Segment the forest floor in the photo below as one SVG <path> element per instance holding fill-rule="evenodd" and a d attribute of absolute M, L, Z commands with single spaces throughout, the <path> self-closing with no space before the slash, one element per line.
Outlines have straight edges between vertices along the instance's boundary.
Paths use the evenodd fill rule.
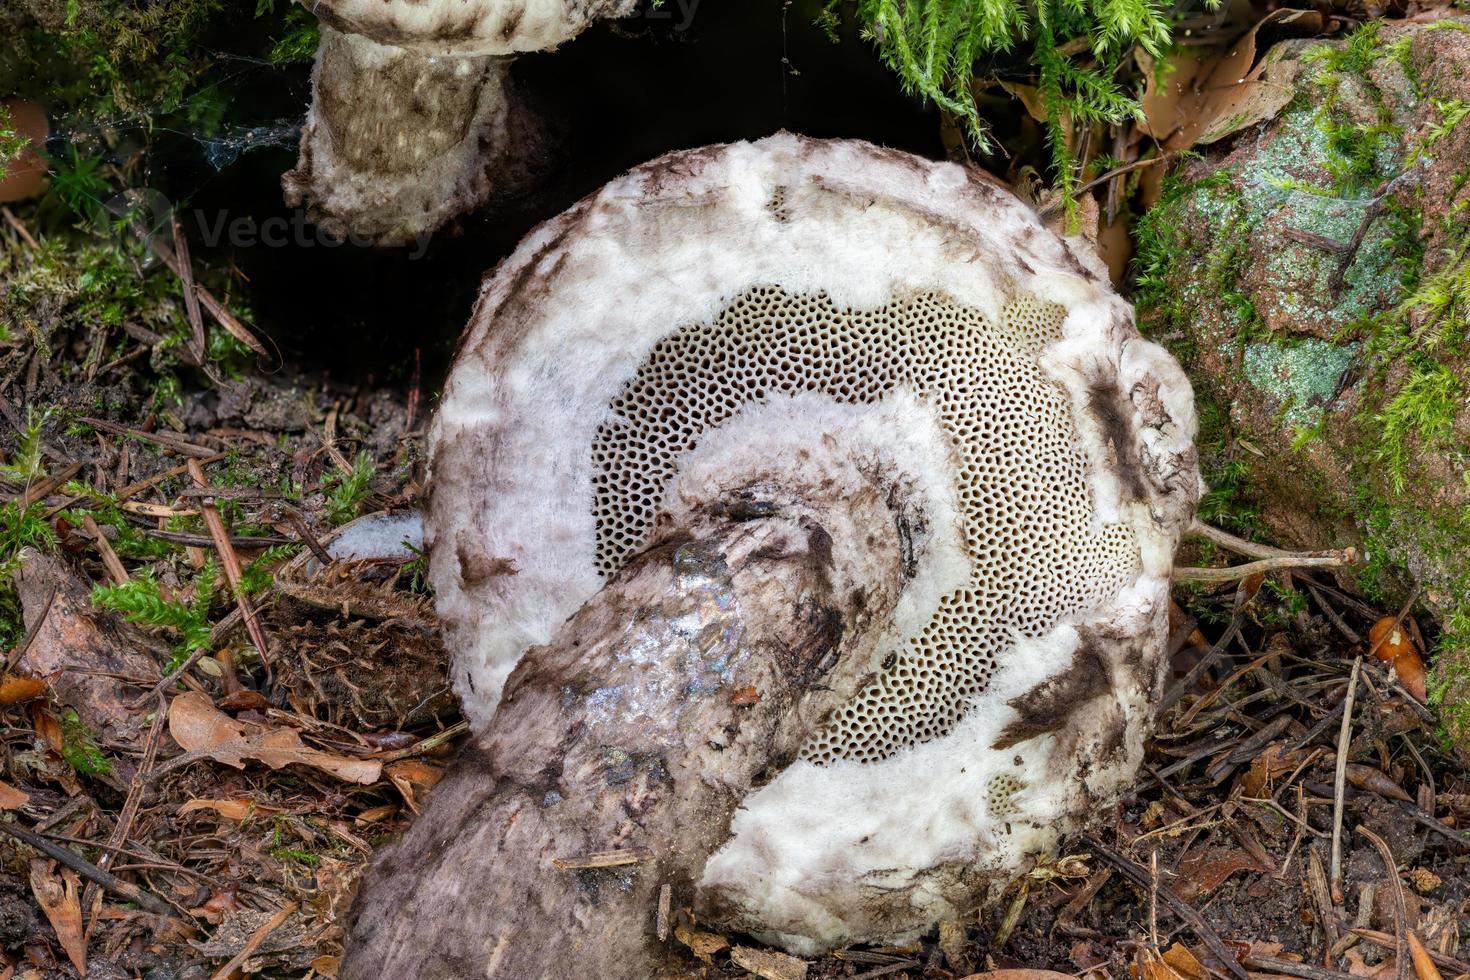
<path fill-rule="evenodd" d="M 165 338 L 145 328 L 0 340 L 0 571 L 0 977 L 97 977 L 334 976 L 342 950 L 343 922 L 364 863 L 407 825 L 452 758 L 462 731 L 417 554 L 361 562 L 331 557 L 340 527 L 372 512 L 413 510 L 422 500 L 424 426 L 432 398 L 415 381 L 401 389 L 364 389 L 212 358 L 214 327 L 190 310 L 192 337 Z M 1007 967 L 1165 980 L 1276 975 L 1328 980 L 1345 976 L 1427 980 L 1470 973 L 1460 942 L 1470 904 L 1470 786 L 1463 763 L 1442 747 L 1433 718 L 1372 655 L 1371 627 L 1400 613 L 1366 605 L 1325 576 L 1286 572 L 1267 580 L 1179 588 L 1174 672 L 1182 697 L 1160 717 L 1139 788 L 1062 857 L 1013 887 L 989 910 L 905 948 L 849 949 L 807 964 L 680 918 L 669 945 L 690 977 L 956 977 Z M 1 249 L 39 248 L 9 225 Z M 161 397 L 138 377 L 181 379 Z M 1398 644 L 1422 644 L 1407 617 Z"/>

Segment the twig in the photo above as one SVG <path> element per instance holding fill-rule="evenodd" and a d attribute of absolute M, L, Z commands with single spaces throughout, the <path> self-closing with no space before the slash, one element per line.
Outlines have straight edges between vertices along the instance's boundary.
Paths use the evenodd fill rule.
<path fill-rule="evenodd" d="M 155 763 L 160 742 L 166 713 L 161 697 L 144 748 L 143 756 L 131 780 L 124 804 L 97 864 L 101 870 L 108 870 L 127 843 L 141 802 L 146 781 L 143 777 Z M 88 941 L 96 925 L 102 897 L 96 883 L 89 883 L 82 896 L 81 907 L 89 909 L 89 921 L 85 937 Z"/>
<path fill-rule="evenodd" d="M 50 591 L 40 612 L 17 646 L 11 651 L 6 664 L 7 670 L 13 670 L 23 657 L 45 623 L 55 599 L 59 591 L 59 586 L 53 586 Z"/>
<path fill-rule="evenodd" d="M 1297 962 L 1252 953 L 1244 956 L 1244 965 L 1254 970 L 1301 978 L 1305 980 L 1353 980 L 1350 974 Z"/>
<path fill-rule="evenodd" d="M 1358 679 L 1361 671 L 1362 657 L 1357 657 L 1354 662 L 1345 698 L 1337 746 L 1334 792 L 1334 803 L 1332 841 L 1330 865 L 1330 883 L 1334 902 L 1343 901 L 1340 886 L 1341 876 L 1341 840 L 1348 755 L 1351 732 L 1353 711 Z"/>
<path fill-rule="evenodd" d="M 1326 875 L 1322 865 L 1320 850 L 1315 844 L 1308 847 L 1308 890 L 1317 912 L 1324 939 L 1324 965 L 1331 967 L 1330 952 L 1337 942 L 1339 937 L 1336 905 L 1332 899 Z"/>
<path fill-rule="evenodd" d="M 1138 160 L 1113 169 L 1081 185 L 1070 197 L 1076 199 L 1096 188 L 1130 172 L 1170 160 L 1177 155 L 1178 151 L 1168 151 L 1162 155 Z M 1060 202 L 1053 202 L 1038 212 L 1043 219 L 1060 210 L 1062 206 Z"/>
<path fill-rule="evenodd" d="M 195 282 L 193 289 L 198 301 L 218 324 L 260 356 L 269 357 L 269 353 L 257 338 L 208 290 Z M 183 279 L 182 266 L 178 258 L 166 245 L 156 240 L 151 240 L 152 249 L 176 275 Z"/>
<path fill-rule="evenodd" d="M 1358 560 L 1356 550 L 1350 547 L 1345 549 L 1322 552 L 1309 552 L 1289 553 L 1261 559 L 1240 565 L 1218 568 L 1176 566 L 1173 571 L 1174 581 L 1215 582 L 1228 582 L 1246 578 L 1255 574 L 1291 568 L 1336 568 L 1356 564 Z"/>
<path fill-rule="evenodd" d="M 666 942 L 670 933 L 670 925 L 672 886 L 665 882 L 660 887 L 656 909 L 655 932 L 659 942 Z"/>
<path fill-rule="evenodd" d="M 1405 980 L 1409 963 L 1408 947 L 1406 935 L 1407 927 L 1407 913 L 1403 885 L 1398 872 L 1397 863 L 1385 841 L 1370 829 L 1360 824 L 1355 828 L 1356 832 L 1366 837 L 1378 853 L 1385 867 L 1389 885 L 1393 890 L 1396 940 L 1396 980 Z"/>
<path fill-rule="evenodd" d="M 238 607 L 212 628 L 207 644 L 192 651 L 187 658 L 158 682 L 149 692 L 128 705 L 130 710 L 136 710 L 155 698 L 166 690 L 224 639 L 243 619 Z"/>
<path fill-rule="evenodd" d="M 1438 965 L 1453 971 L 1458 975 L 1470 973 L 1470 964 L 1433 949 L 1427 949 L 1429 958 Z M 1365 928 L 1358 927 L 1351 929 L 1352 933 L 1377 945 L 1384 948 L 1395 948 L 1397 940 L 1393 935 Z"/>
<path fill-rule="evenodd" d="M 125 567 L 98 525 L 89 513 L 83 516 L 83 527 L 94 537 L 95 544 L 109 577 L 115 585 L 123 585 L 129 581 L 129 576 Z"/>
<path fill-rule="evenodd" d="M 144 479 L 129 484 L 118 491 L 115 497 L 120 501 L 126 500 L 144 490 L 153 487 L 167 479 L 183 475 L 189 470 L 186 464 L 181 464 Z M 228 458 L 229 452 L 220 452 L 198 460 L 201 465 L 208 465 Z"/>
<path fill-rule="evenodd" d="M 16 502 L 20 509 L 24 510 L 33 503 L 46 497 L 55 489 L 60 486 L 81 470 L 84 462 L 78 461 L 70 464 L 56 473 L 29 487 L 21 493 Z"/>
<path fill-rule="evenodd" d="M 468 730 L 468 722 L 461 721 L 439 732 L 425 738 L 411 746 L 376 757 L 377 761 L 387 763 L 424 754 L 444 744 Z"/>
<path fill-rule="evenodd" d="M 153 443 L 178 454 L 198 458 L 212 457 L 217 455 L 214 449 L 191 443 L 180 437 L 161 432 L 150 433 L 104 420 L 87 417 L 78 417 L 77 422 L 119 435 L 123 435 Z"/>
<path fill-rule="evenodd" d="M 1215 930 L 1165 882 L 1159 881 L 1157 887 L 1157 893 L 1177 916 L 1183 919 L 1228 972 L 1239 980 L 1250 980 L 1249 975 Z M 1112 865 L 1139 888 L 1148 889 L 1152 887 L 1152 880 L 1147 871 L 1127 857 L 1089 836 L 1083 836 L 1082 840 L 1100 857 Z"/>
<path fill-rule="evenodd" d="M 185 303 L 186 315 L 192 331 L 192 350 L 198 366 L 204 366 L 208 357 L 207 340 L 193 275 L 192 263 L 187 240 L 181 221 L 176 213 L 172 217 L 172 230 L 177 261 L 172 268 L 182 283 Z"/>
<path fill-rule="evenodd" d="M 207 536 L 165 531 L 144 525 L 140 529 L 141 533 L 156 539 L 192 547 L 212 547 L 216 543 L 212 537 Z M 281 536 L 242 536 L 230 535 L 227 539 L 234 548 L 264 548 L 276 545 L 289 544 L 299 544 L 296 540 Z"/>
<path fill-rule="evenodd" d="M 919 961 L 910 959 L 887 965 L 854 976 L 849 980 L 875 980 L 880 977 L 888 976 L 901 971 L 916 968 L 922 965 Z"/>
<path fill-rule="evenodd" d="M 22 222 L 18 220 L 8 207 L 0 207 L 0 211 L 3 215 L 6 221 L 31 248 L 38 249 L 39 244 Z"/>
<path fill-rule="evenodd" d="M 1385 207 L 1388 186 L 1387 182 L 1379 188 L 1379 194 L 1365 210 L 1358 226 L 1344 250 L 1338 265 L 1329 279 L 1328 285 L 1334 300 L 1340 297 L 1346 284 L 1346 275 L 1356 258 L 1370 227 Z"/>
<path fill-rule="evenodd" d="M 203 517 L 220 558 L 227 581 L 234 595 L 248 634 L 258 650 L 263 664 L 269 669 L 270 661 L 268 642 L 263 628 L 257 618 L 242 585 L 242 572 L 238 558 L 217 507 L 211 498 L 203 498 L 200 505 Z M 198 487 L 207 488 L 208 484 L 202 468 L 197 461 L 188 461 L 190 475 Z"/>
<path fill-rule="evenodd" d="M 298 909 L 297 903 L 290 902 L 279 910 L 250 936 L 240 951 L 211 976 L 211 980 L 224 980 L 232 975 L 255 951 L 267 937 Z"/>
<path fill-rule="evenodd" d="M 0 832 L 7 834 L 50 857 L 86 878 L 136 904 L 146 911 L 160 915 L 177 917 L 175 911 L 163 901 L 110 873 L 95 866 L 70 850 L 62 847 L 37 834 L 17 826 L 12 822 L 0 820 Z"/>
<path fill-rule="evenodd" d="M 1286 550 L 1246 540 L 1221 529 L 1195 519 L 1186 533 L 1190 536 L 1204 538 L 1230 551 L 1252 558 L 1267 558 L 1284 556 L 1292 553 Z"/>

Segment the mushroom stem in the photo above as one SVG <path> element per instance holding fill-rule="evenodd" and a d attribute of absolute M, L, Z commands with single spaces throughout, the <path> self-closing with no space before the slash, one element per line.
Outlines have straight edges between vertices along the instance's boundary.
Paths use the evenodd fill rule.
<path fill-rule="evenodd" d="M 469 743 L 406 836 L 377 859 L 351 917 L 342 980 L 377 980 L 382 976 L 526 978 L 575 976 L 650 977 L 662 974 L 668 949 L 656 940 L 655 920 L 663 886 L 670 886 L 673 908 L 693 906 L 706 859 L 727 840 L 732 814 L 751 786 L 792 761 L 815 721 L 853 695 L 873 667 L 875 645 L 904 585 L 903 546 L 890 492 L 880 487 L 774 494 L 765 483 L 738 487 L 634 558 L 565 623 L 549 644 L 528 650 L 507 682 L 503 699 L 488 728 Z"/>
<path fill-rule="evenodd" d="M 287 205 L 309 203 L 311 219 L 338 240 L 351 236 L 380 246 L 403 244 L 428 235 L 453 216 L 481 205 L 493 192 L 505 194 L 519 185 L 540 142 L 507 88 L 510 58 L 491 56 L 436 56 L 342 32 L 323 24 L 313 77 L 313 101 L 303 129 L 297 166 L 281 178 Z"/>

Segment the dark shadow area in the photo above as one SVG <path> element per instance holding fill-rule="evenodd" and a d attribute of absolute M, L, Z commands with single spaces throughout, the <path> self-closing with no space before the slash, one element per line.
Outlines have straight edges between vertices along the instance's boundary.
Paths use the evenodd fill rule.
<path fill-rule="evenodd" d="M 630 167 L 674 149 L 763 136 L 784 129 L 822 137 L 857 137 L 933 157 L 942 155 L 936 112 L 907 97 L 851 23 L 844 24 L 836 44 L 813 22 L 822 5 L 816 0 L 702 0 L 692 5 L 668 1 L 640 16 L 598 26 L 554 53 L 523 56 L 514 66 L 518 82 L 551 134 L 552 156 L 541 189 L 507 206 L 467 216 L 435 237 L 424 252 L 324 244 L 282 204 L 278 176 L 294 162 L 294 142 L 278 136 L 216 170 L 203 158 L 232 148 L 193 141 L 203 152 L 179 155 L 179 172 L 157 175 L 157 186 L 178 188 L 190 197 L 186 221 L 199 260 L 236 266 L 248 283 L 255 326 L 272 337 L 288 361 L 344 380 L 396 383 L 406 380 L 420 351 L 426 389 L 436 390 L 485 275 L 533 226 Z M 241 99 L 231 116 L 261 119 L 263 127 L 290 124 L 310 99 L 305 67 L 284 71 L 242 65 Z M 288 244 L 229 245 L 224 222 L 240 221 L 247 234 L 274 217 Z"/>

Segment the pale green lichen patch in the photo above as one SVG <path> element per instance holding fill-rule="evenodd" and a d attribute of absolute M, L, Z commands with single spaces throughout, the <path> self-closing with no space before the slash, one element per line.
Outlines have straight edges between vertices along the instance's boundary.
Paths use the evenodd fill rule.
<path fill-rule="evenodd" d="M 1353 362 L 1359 348 L 1358 344 L 1335 345 L 1324 341 L 1310 339 L 1293 343 L 1263 342 L 1247 344 L 1244 352 L 1243 370 L 1246 381 L 1281 405 L 1279 418 L 1287 429 L 1311 428 L 1321 420 L 1324 408 L 1338 396 L 1338 381 Z"/>

